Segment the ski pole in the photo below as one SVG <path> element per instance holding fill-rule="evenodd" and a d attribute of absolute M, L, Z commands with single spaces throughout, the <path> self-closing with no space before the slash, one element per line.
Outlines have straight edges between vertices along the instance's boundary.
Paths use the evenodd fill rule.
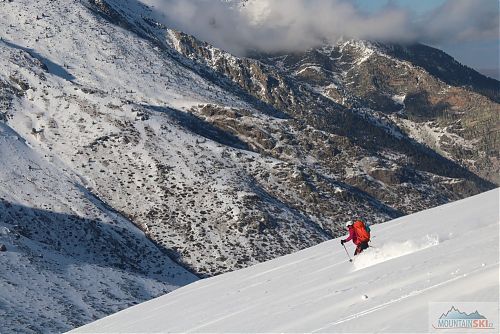
<path fill-rule="evenodd" d="M 352 260 L 346 248 L 345 244 L 343 244 L 344 248 L 349 259 L 349 262 L 352 262 Z"/>

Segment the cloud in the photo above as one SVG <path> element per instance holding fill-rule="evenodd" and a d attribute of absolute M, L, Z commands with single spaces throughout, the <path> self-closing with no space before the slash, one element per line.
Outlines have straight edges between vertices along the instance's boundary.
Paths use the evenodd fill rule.
<path fill-rule="evenodd" d="M 418 15 L 391 2 L 380 10 L 370 13 L 364 11 L 351 0 L 250 0 L 242 2 L 237 0 L 143 0 L 148 4 L 153 5 L 155 17 L 168 26 L 185 32 L 239 55 L 251 50 L 268 51 L 291 51 L 302 50 L 319 45 L 325 42 L 335 42 L 342 38 L 350 38 L 397 42 L 416 42 L 433 43 L 477 40 L 491 38 L 498 38 L 498 0 L 449 0 L 440 6 L 428 12 Z"/>
<path fill-rule="evenodd" d="M 492 39 L 497 41 L 499 37 L 499 2 L 496 0 L 484 0 L 480 1 L 474 0 L 449 0 L 440 7 L 430 12 L 420 25 L 421 27 L 421 39 L 426 42 L 463 42 Z"/>

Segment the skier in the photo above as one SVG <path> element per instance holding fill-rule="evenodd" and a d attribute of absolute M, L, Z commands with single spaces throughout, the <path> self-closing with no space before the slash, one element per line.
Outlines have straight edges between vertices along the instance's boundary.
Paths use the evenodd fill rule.
<path fill-rule="evenodd" d="M 355 256 L 361 253 L 361 252 L 369 247 L 368 243 L 370 240 L 370 232 L 366 225 L 360 220 L 356 220 L 355 222 L 349 221 L 346 223 L 346 227 L 349 231 L 349 235 L 347 239 L 340 240 L 342 245 L 347 242 L 351 240 L 357 246 L 354 254 Z"/>

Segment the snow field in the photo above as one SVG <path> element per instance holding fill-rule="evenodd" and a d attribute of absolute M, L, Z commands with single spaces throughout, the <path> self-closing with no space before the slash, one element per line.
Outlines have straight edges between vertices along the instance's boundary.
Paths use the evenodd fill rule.
<path fill-rule="evenodd" d="M 338 238 L 311 248 L 248 268 L 196 282 L 157 299 L 135 306 L 73 331 L 77 333 L 144 332 L 409 332 L 428 332 L 428 307 L 430 302 L 449 301 L 467 301 L 498 302 L 499 266 L 499 221 L 498 217 L 499 189 L 371 227 L 374 247 L 357 257 L 354 264 L 349 262 Z M 349 244 L 349 252 L 355 249 Z"/>

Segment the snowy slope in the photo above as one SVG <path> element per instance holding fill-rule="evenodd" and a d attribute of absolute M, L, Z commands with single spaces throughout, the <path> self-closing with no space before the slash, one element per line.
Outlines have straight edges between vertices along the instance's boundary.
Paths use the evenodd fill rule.
<path fill-rule="evenodd" d="M 470 198 L 401 218 L 372 227 L 372 247 L 356 259 L 354 264 L 348 263 L 344 250 L 336 239 L 302 251 L 238 271 L 196 282 L 157 299 L 135 306 L 74 331 L 79 333 L 102 332 L 326 332 L 355 331 L 374 332 L 401 331 L 426 332 L 428 327 L 428 303 L 440 301 L 498 301 L 499 269 L 499 219 L 498 214 L 499 190 L 497 189 Z"/>
<path fill-rule="evenodd" d="M 408 172 L 405 168 L 407 157 L 386 146 L 381 152 L 371 152 L 353 143 L 350 137 L 316 125 L 325 124 L 344 128 L 343 118 L 360 120 L 330 103 L 316 104 L 317 94 L 308 89 L 293 89 L 297 82 L 254 60 L 237 58 L 211 46 L 197 47 L 197 41 L 186 37 L 181 48 L 175 32 L 150 19 L 152 11 L 136 0 L 0 1 L 0 123 L 0 172 L 0 242 L 7 245 L 7 252 L 1 253 L 0 290 L 0 330 L 58 331 L 72 328 L 179 287 L 196 279 L 170 259 L 202 275 L 208 276 L 241 268 L 314 245 L 336 235 L 343 218 L 358 212 L 375 222 L 383 221 L 400 214 L 400 209 L 415 211 L 488 189 L 463 178 L 463 174 L 434 174 L 425 169 Z M 200 53 L 200 61 L 186 56 L 182 50 Z M 271 111 L 270 101 L 280 101 L 279 113 Z M 334 108 L 339 118 L 326 118 Z M 332 108 L 320 115 L 324 105 Z M 287 114 L 296 107 L 298 114 Z M 215 71 L 218 66 L 226 72 Z"/>
<path fill-rule="evenodd" d="M 135 0 L 29 1 L 0 2 L 0 26 L 3 30 L 0 46 L 0 116 L 43 157 L 60 160 L 64 167 L 78 175 L 87 189 L 144 231 L 149 238 L 167 250 L 173 259 L 201 276 L 209 276 L 245 267 L 308 247 L 338 235 L 339 223 L 357 211 L 372 222 L 382 222 L 406 213 L 418 211 L 490 189 L 491 185 L 406 138 L 397 137 L 387 123 L 364 120 L 367 113 L 352 113 L 271 66 L 246 58 L 238 58 L 152 20 L 154 10 Z"/>
<path fill-rule="evenodd" d="M 23 138 L 4 123 L 0 123 L 0 244 L 6 245 L 6 251 L 0 253 L 0 324 L 0 332 L 51 332 L 68 330 L 129 306 L 152 298 L 194 281 L 196 277 L 174 263 L 135 226 L 108 207 L 86 190 L 77 176 L 62 166 L 57 159 L 47 159 L 33 151 Z"/>
<path fill-rule="evenodd" d="M 9 126 L 30 143 L 34 150 L 48 159 L 57 158 L 69 170 L 80 176 L 87 189 L 128 218 L 147 233 L 148 237 L 169 251 L 174 259 L 200 274 L 209 275 L 238 268 L 309 246 L 327 239 L 327 235 L 303 213 L 283 204 L 283 200 L 267 195 L 268 189 L 280 184 L 283 173 L 292 174 L 296 168 L 292 164 L 249 151 L 242 140 L 187 112 L 191 107 L 213 104 L 226 111 L 240 111 L 250 115 L 249 122 L 262 117 L 264 122 L 269 119 L 230 91 L 223 89 L 224 79 L 211 76 L 204 77 L 188 67 L 181 56 L 158 38 L 162 47 L 119 25 L 135 23 L 148 13 L 135 1 L 110 1 L 129 21 L 112 24 L 102 17 L 111 7 L 98 10 L 104 1 L 88 1 L 56 2 L 46 0 L 35 2 L 26 1 L 0 2 L 0 26 L 5 27 L 5 32 L 0 41 L 0 88 L 13 86 L 17 91 L 7 99 L 9 106 L 0 112 L 0 119 L 6 118 Z M 255 230 L 268 228 L 266 224 L 279 227 L 268 229 L 269 233 L 259 234 Z M 222 267 L 220 259 L 229 259 Z M 296 190 L 292 189 L 290 196 L 296 196 Z M 135 26 L 130 30 L 143 29 Z"/>

